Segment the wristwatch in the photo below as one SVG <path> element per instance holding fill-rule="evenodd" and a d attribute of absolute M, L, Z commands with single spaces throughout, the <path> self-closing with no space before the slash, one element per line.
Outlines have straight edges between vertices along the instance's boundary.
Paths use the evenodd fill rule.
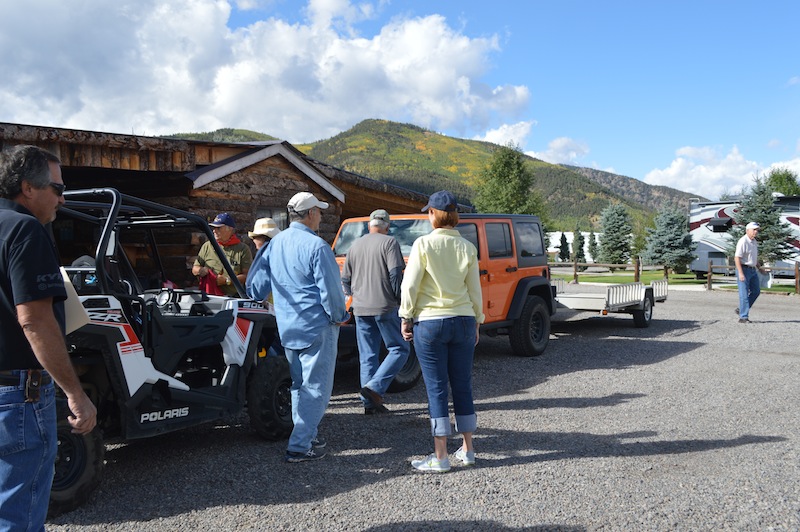
<path fill-rule="evenodd" d="M 231 282 L 231 278 L 229 277 L 227 277 L 226 282 L 227 285 L 231 285 L 232 284 Z"/>

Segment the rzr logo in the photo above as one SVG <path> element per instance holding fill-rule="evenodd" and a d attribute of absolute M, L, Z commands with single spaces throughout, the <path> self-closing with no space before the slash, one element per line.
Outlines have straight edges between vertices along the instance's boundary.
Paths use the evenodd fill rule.
<path fill-rule="evenodd" d="M 185 417 L 189 415 L 189 407 L 183 407 L 162 411 L 158 411 L 141 414 L 140 423 L 152 422 L 181 417 Z"/>
<path fill-rule="evenodd" d="M 122 315 L 117 311 L 110 310 L 103 312 L 97 312 L 89 311 L 88 313 L 91 321 L 122 323 Z"/>

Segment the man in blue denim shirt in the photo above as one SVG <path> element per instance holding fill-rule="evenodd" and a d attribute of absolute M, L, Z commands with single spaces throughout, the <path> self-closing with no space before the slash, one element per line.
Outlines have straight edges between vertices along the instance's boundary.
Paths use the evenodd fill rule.
<path fill-rule="evenodd" d="M 43 226 L 53 221 L 63 200 L 64 187 L 58 158 L 38 147 L 22 145 L 11 148 L 0 154 L 0 326 L 4 332 L 0 336 L 0 464 L 0 530 L 43 530 L 54 472 L 57 443 L 57 424 L 53 380 L 57 382 L 67 398 L 72 415 L 68 419 L 74 433 L 82 434 L 90 432 L 96 424 L 96 408 L 83 390 L 69 358 L 64 339 L 65 316 L 63 303 L 66 293 L 53 243 Z"/>
<path fill-rule="evenodd" d="M 307 192 L 300 192 L 291 198 L 287 206 L 291 223 L 288 229 L 281 232 L 257 253 L 247 279 L 247 294 L 256 300 L 264 301 L 272 292 L 279 334 L 289 363 L 292 380 L 292 414 L 294 425 L 285 456 L 287 462 L 300 462 L 319 459 L 325 456 L 325 441 L 318 437 L 317 428 L 327 407 L 332 391 L 340 324 L 350 319 L 345 305 L 338 265 L 330 246 L 315 233 L 319 228 L 323 210 L 330 206 Z"/>

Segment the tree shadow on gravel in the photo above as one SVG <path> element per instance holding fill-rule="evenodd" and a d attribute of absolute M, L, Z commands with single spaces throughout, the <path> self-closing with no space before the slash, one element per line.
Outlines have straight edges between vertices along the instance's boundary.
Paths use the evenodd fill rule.
<path fill-rule="evenodd" d="M 512 395 L 542 383 L 556 376 L 591 370 L 623 370 L 635 367 L 657 364 L 700 348 L 704 343 L 657 338 L 644 341 L 635 337 L 606 336 L 600 341 L 592 337 L 582 336 L 568 339 L 563 342 L 551 341 L 547 351 L 542 356 L 533 358 L 522 358 L 511 355 L 509 350 L 503 350 L 500 339 L 490 339 L 476 350 L 473 374 L 473 386 L 476 400 Z"/>
<path fill-rule="evenodd" d="M 787 441 L 786 437 L 776 436 L 741 435 L 735 438 L 725 439 L 651 440 L 658 435 L 653 431 L 643 431 L 622 433 L 609 435 L 577 432 L 525 432 L 488 429 L 480 433 L 480 440 L 475 442 L 481 449 L 481 467 L 503 467 L 529 463 L 586 458 L 617 457 L 633 457 L 667 455 L 701 452 L 742 446 Z"/>

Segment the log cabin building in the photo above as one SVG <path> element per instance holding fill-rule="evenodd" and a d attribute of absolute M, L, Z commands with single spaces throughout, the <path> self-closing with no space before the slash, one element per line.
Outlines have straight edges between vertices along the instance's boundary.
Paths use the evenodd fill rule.
<path fill-rule="evenodd" d="M 41 146 L 60 157 L 65 181 L 69 189 L 104 187 L 116 188 L 125 193 L 191 211 L 211 219 L 217 212 L 230 212 L 235 218 L 240 229 L 252 226 L 255 219 L 272 214 L 285 219 L 285 205 L 295 192 L 308 191 L 317 194 L 333 206 L 326 214 L 320 233 L 326 240 L 331 241 L 342 218 L 367 215 L 376 208 L 385 208 L 389 213 L 417 212 L 426 204 L 427 196 L 410 190 L 373 180 L 311 159 L 285 141 L 246 143 L 225 143 L 159 138 L 7 123 L 0 123 L 0 149 L 17 144 L 31 144 Z"/>
<path fill-rule="evenodd" d="M 426 204 L 427 195 L 377 181 L 330 166 L 306 156 L 286 141 L 227 143 L 172 139 L 7 123 L 0 123 L 0 149 L 19 144 L 33 144 L 49 150 L 61 159 L 63 177 L 68 189 L 97 188 L 115 188 L 124 193 L 196 213 L 210 221 L 217 213 L 227 212 L 235 217 L 238 235 L 245 238 L 257 218 L 270 215 L 282 229 L 287 226 L 286 204 L 295 193 L 308 190 L 332 205 L 325 211 L 319 235 L 331 243 L 343 218 L 368 215 L 373 209 L 384 208 L 390 213 L 417 212 Z M 185 264 L 191 263 L 201 243 L 197 235 L 186 246 Z"/>

